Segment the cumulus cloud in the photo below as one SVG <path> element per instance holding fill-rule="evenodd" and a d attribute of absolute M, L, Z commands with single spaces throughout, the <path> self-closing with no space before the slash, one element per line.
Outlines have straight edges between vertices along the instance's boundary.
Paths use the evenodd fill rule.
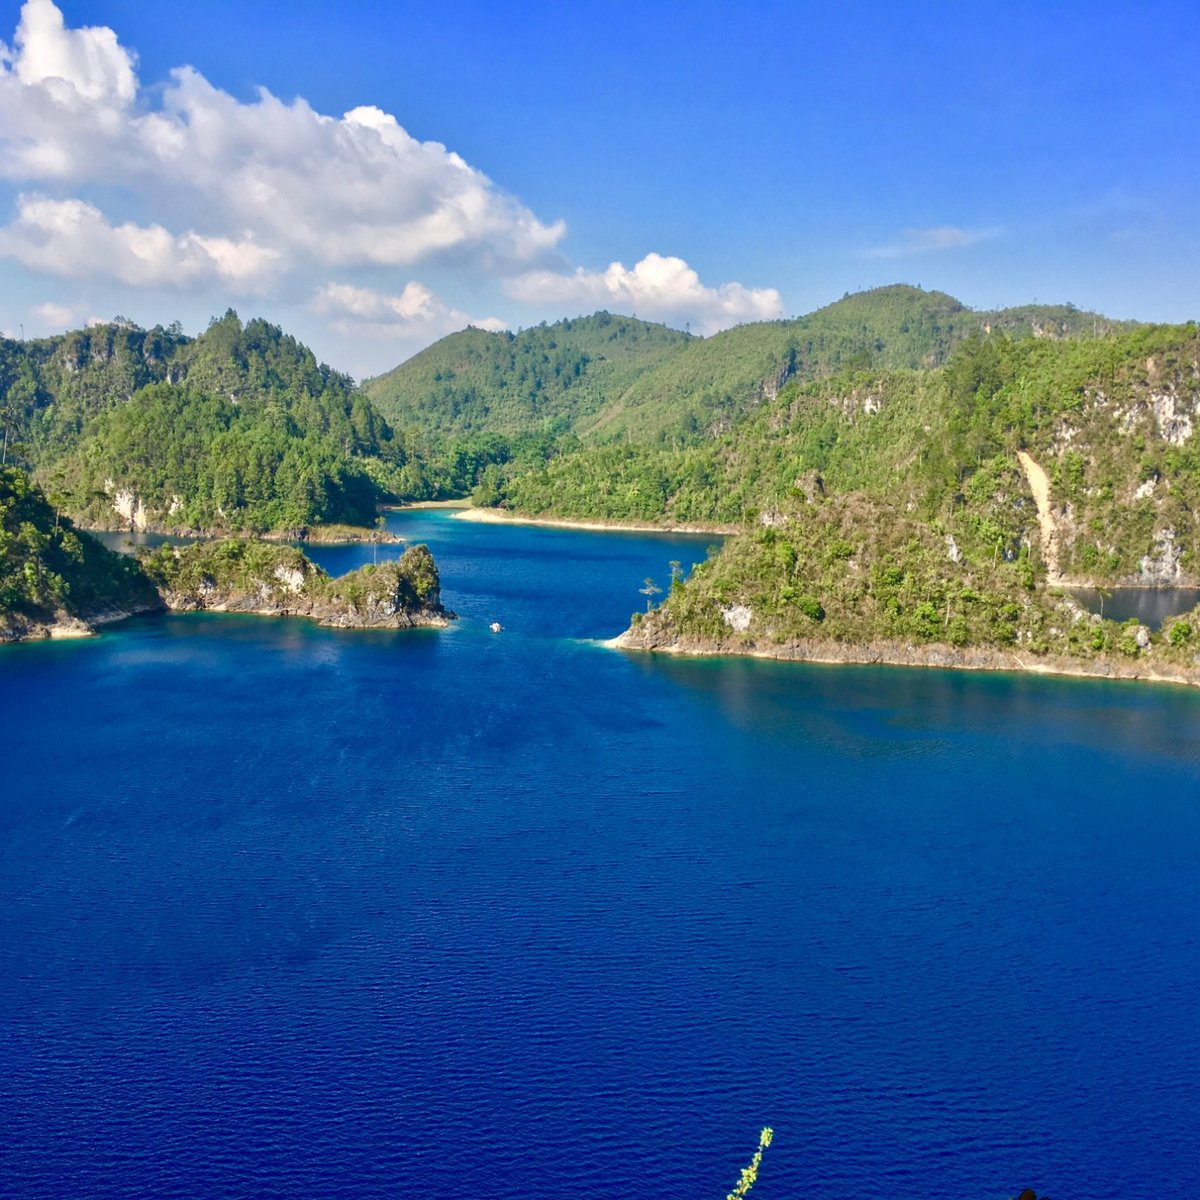
<path fill-rule="evenodd" d="M 240 291 L 260 283 L 270 272 L 278 253 L 256 244 L 251 236 L 238 240 L 221 237 L 208 237 L 192 232 L 176 236 L 160 225 L 110 224 L 98 208 L 81 200 L 57 200 L 23 194 L 18 201 L 18 218 L 0 230 L 0 257 L 15 260 L 28 268 L 72 278 L 98 277 L 113 278 L 127 285 L 182 288 L 218 282 Z"/>
<path fill-rule="evenodd" d="M 899 238 L 891 243 L 866 250 L 863 257 L 882 259 L 898 258 L 965 248 L 998 236 L 1001 231 L 997 229 L 980 229 L 970 230 L 955 226 L 940 226 L 927 228 L 909 228 L 902 231 Z"/>
<path fill-rule="evenodd" d="M 399 295 L 390 295 L 372 289 L 341 283 L 330 283 L 321 288 L 314 297 L 310 306 L 314 312 L 333 319 L 334 329 L 344 334 L 362 334 L 379 338 L 424 339 L 437 338 L 471 325 L 493 331 L 505 329 L 505 323 L 496 318 L 473 318 L 439 300 L 429 288 L 417 281 L 410 281 Z"/>
<path fill-rule="evenodd" d="M 526 272 L 506 281 L 505 290 L 512 298 L 529 303 L 576 304 L 614 308 L 636 312 L 639 316 L 679 322 L 690 321 L 705 335 L 744 321 L 777 319 L 784 309 L 779 292 L 772 288 L 748 288 L 734 281 L 714 287 L 703 285 L 697 272 L 680 258 L 649 253 L 631 269 L 616 261 L 601 273 L 580 268 L 570 275 L 541 270 Z"/>
<path fill-rule="evenodd" d="M 136 59 L 107 28 L 68 29 L 52 0 L 25 0 L 11 51 L 0 47 L 0 177 L 43 188 L 107 185 L 130 190 L 153 220 L 144 227 L 106 225 L 123 233 L 105 239 L 108 252 L 133 254 L 133 262 L 111 259 L 112 275 L 128 283 L 150 275 L 136 249 L 156 260 L 167 257 L 166 240 L 189 274 L 242 279 L 308 263 L 327 267 L 406 266 L 431 258 L 467 253 L 484 268 L 503 270 L 524 267 L 555 246 L 566 232 L 562 222 L 545 223 L 443 144 L 414 139 L 388 112 L 363 106 L 336 118 L 316 112 L 303 98 L 286 103 L 264 89 L 248 104 L 215 87 L 191 67 L 176 68 L 162 91 L 145 91 L 136 76 Z M 239 267 L 228 256 L 244 249 L 249 257 Z M 88 255 L 87 271 L 100 269 L 100 256 Z"/>
<path fill-rule="evenodd" d="M 67 305 L 52 301 L 47 301 L 35 306 L 32 311 L 47 327 L 58 328 L 65 328 L 73 324 L 82 310 L 77 306 Z"/>
<path fill-rule="evenodd" d="M 127 105 L 133 101 L 137 90 L 133 57 L 119 46 L 115 33 L 109 28 L 66 29 L 61 11 L 49 0 L 29 0 L 23 7 L 15 39 L 17 54 L 9 58 L 21 83 L 28 86 L 45 83 L 55 89 L 68 84 L 78 95 L 91 102 Z"/>

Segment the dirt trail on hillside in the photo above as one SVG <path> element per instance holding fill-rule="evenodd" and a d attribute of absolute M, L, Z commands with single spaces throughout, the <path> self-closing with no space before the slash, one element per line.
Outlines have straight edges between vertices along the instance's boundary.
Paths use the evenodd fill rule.
<path fill-rule="evenodd" d="M 1047 567 L 1048 583 L 1055 584 L 1061 581 L 1058 562 L 1059 539 L 1057 526 L 1050 503 L 1050 481 L 1044 469 L 1024 451 L 1018 451 L 1018 458 L 1036 503 L 1043 558 Z"/>

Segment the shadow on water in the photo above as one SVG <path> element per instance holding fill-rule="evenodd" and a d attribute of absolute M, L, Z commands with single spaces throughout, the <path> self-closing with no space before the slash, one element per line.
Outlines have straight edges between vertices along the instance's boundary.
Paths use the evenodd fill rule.
<path fill-rule="evenodd" d="M 1134 618 L 1155 631 L 1169 618 L 1191 611 L 1200 601 L 1200 588 L 1181 587 L 1177 588 L 1116 588 L 1100 590 L 1089 588 L 1070 588 L 1064 590 L 1090 612 L 1120 623 Z"/>

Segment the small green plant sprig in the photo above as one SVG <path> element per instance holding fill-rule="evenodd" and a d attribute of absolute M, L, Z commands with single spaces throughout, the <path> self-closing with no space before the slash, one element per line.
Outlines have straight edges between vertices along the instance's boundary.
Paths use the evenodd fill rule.
<path fill-rule="evenodd" d="M 726 1200 L 740 1200 L 748 1194 L 757 1179 L 763 1153 L 766 1148 L 770 1146 L 773 1138 L 773 1128 L 767 1127 L 761 1131 L 758 1148 L 750 1162 L 742 1171 L 738 1182 L 731 1193 L 727 1195 Z"/>

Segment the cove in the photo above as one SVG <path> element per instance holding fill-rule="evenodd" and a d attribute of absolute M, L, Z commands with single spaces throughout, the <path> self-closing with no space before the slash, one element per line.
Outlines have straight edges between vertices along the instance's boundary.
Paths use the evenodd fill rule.
<path fill-rule="evenodd" d="M 1023 676 L 631 656 L 601 648 L 645 602 L 637 588 L 702 558 L 707 538 L 470 525 L 437 511 L 391 515 L 392 530 L 433 549 L 457 626 L 445 632 L 337 633 L 299 621 L 197 615 L 134 620 L 85 643 L 8 647 L 0 656 L 0 1170 L 4 1196 L 392 1196 L 413 1190 L 451 1198 L 725 1196 L 766 1123 L 777 1130 L 754 1195 L 1009 1197 L 1028 1184 L 1053 1197 L 1200 1195 L 1197 1032 L 1200 697 L 1188 689 Z M 369 560 L 371 546 L 313 547 L 313 557 L 335 574 Z"/>

